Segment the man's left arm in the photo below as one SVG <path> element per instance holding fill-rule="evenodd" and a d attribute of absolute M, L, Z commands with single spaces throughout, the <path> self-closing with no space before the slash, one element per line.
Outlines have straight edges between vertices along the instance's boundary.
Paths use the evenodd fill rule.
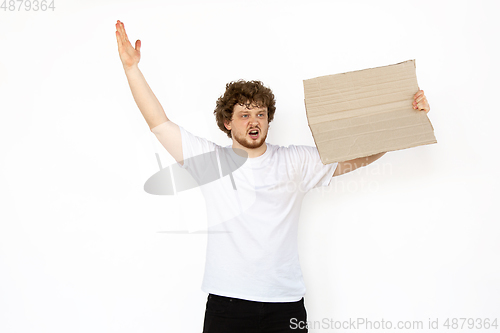
<path fill-rule="evenodd" d="M 370 164 L 378 159 L 383 156 L 387 152 L 384 152 L 365 157 L 358 158 L 346 161 L 339 162 L 335 171 L 333 177 L 341 175 L 347 173 L 356 169 Z M 423 90 L 419 90 L 414 96 L 413 109 L 426 112 L 427 114 L 430 110 L 430 107 Z"/>

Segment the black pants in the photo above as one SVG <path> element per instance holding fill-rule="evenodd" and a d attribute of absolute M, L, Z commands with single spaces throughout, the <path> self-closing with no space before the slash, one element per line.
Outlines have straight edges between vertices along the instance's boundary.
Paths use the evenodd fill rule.
<path fill-rule="evenodd" d="M 271 333 L 288 332 L 308 332 L 305 327 L 306 319 L 306 313 L 303 297 L 300 301 L 279 303 L 251 301 L 209 294 L 206 307 L 203 333 L 262 333 L 267 332 Z"/>

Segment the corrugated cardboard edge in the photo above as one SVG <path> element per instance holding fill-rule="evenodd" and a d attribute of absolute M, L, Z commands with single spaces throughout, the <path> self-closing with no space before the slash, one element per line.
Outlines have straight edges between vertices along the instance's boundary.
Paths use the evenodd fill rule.
<path fill-rule="evenodd" d="M 406 62 L 413 62 L 416 70 L 416 61 L 417 60 L 413 59 L 408 60 L 393 64 L 368 68 L 346 72 L 343 73 L 331 74 L 317 77 L 303 80 L 303 87 L 305 82 L 306 81 L 332 75 L 343 74 L 362 71 L 370 69 L 399 65 Z M 309 117 L 306 100 L 304 95 L 304 104 L 306 111 L 306 117 L 308 122 L 308 126 L 311 132 L 316 148 L 317 146 L 316 138 L 312 130 L 311 126 L 309 122 Z M 397 150 L 401 150 L 420 146 L 437 143 L 437 139 L 430 142 L 418 144 L 419 145 L 414 145 L 397 149 Z M 330 161 L 325 161 L 325 157 L 319 154 L 322 162 L 325 165 L 338 162 L 343 162 L 348 160 Z M 369 155 L 362 155 L 355 157 L 350 158 L 349 160 L 358 158 L 365 157 L 388 151 L 377 151 L 372 153 Z M 434 133 L 434 129 L 431 122 L 426 114 L 425 117 L 429 123 Z M 417 87 L 418 85 L 418 79 L 417 81 Z M 391 151 L 396 151 L 395 149 Z M 420 87 L 417 88 L 420 90 Z"/>

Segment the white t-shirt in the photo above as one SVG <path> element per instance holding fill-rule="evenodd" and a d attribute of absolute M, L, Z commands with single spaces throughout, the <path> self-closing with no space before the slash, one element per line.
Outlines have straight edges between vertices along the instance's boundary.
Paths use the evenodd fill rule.
<path fill-rule="evenodd" d="M 201 189 L 206 201 L 208 226 L 208 238 L 205 271 L 202 286 L 203 292 L 248 300 L 270 302 L 289 302 L 301 300 L 305 293 L 305 287 L 299 262 L 297 237 L 299 216 L 303 198 L 310 189 L 321 186 L 328 186 L 335 170 L 337 163 L 325 165 L 321 162 L 317 149 L 309 146 L 295 146 L 283 147 L 267 143 L 267 151 L 259 157 L 245 159 L 244 164 L 229 175 L 204 184 Z M 222 147 L 208 140 L 196 136 L 179 126 L 181 131 L 184 162 L 183 167 L 196 179 L 203 178 L 211 164 L 218 163 L 221 171 L 221 160 L 235 160 L 237 165 L 241 158 L 230 149 L 231 145 Z M 213 150 L 218 155 L 216 163 L 209 159 L 190 158 L 197 156 L 213 156 Z"/>

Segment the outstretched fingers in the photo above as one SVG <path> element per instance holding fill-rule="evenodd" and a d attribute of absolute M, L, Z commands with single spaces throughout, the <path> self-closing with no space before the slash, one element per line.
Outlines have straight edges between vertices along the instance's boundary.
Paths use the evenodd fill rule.
<path fill-rule="evenodd" d="M 121 21 L 117 20 L 116 25 L 116 30 L 115 34 L 117 39 L 119 55 L 123 65 L 125 68 L 129 68 L 139 63 L 140 57 L 141 40 L 136 40 L 135 45 L 135 49 L 128 39 L 124 26 L 124 25 Z"/>
<path fill-rule="evenodd" d="M 124 24 L 118 20 L 116 24 L 116 28 L 120 38 L 121 42 L 122 45 L 128 42 L 129 42 L 128 37 L 124 28 Z"/>

